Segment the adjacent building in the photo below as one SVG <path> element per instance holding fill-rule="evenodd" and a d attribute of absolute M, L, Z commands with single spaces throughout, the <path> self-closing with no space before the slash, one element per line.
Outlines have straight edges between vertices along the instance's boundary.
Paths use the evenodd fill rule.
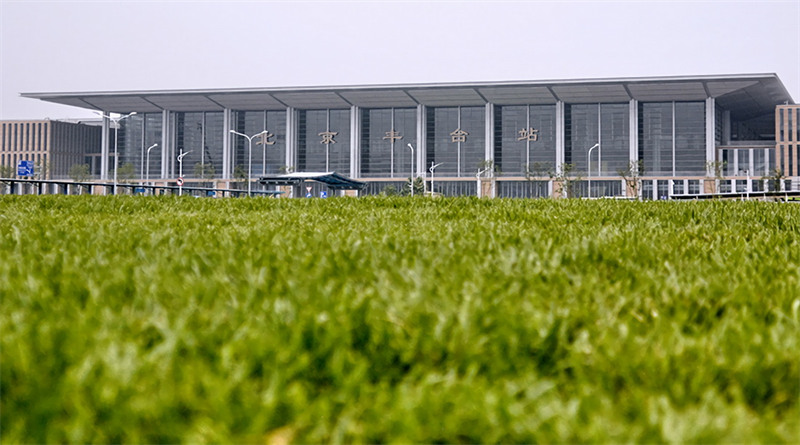
<path fill-rule="evenodd" d="M 68 179 L 70 170 L 75 164 L 87 164 L 90 173 L 100 174 L 101 141 L 102 129 L 99 120 L 93 124 L 44 119 L 46 120 L 12 120 L 0 121 L 0 177 L 16 177 L 18 162 L 24 160 L 33 162 L 35 177 L 41 179 Z"/>
<path fill-rule="evenodd" d="M 120 115 L 118 130 L 107 118 L 101 129 L 100 177 L 109 179 L 115 150 L 113 138 L 118 133 L 118 164 L 132 170 L 139 180 L 171 184 L 181 175 L 187 182 L 210 183 L 222 188 L 228 183 L 289 172 L 334 172 L 369 184 L 361 193 L 376 194 L 388 186 L 402 187 L 410 176 L 425 178 L 427 189 L 446 195 L 475 195 L 505 197 L 531 197 L 570 194 L 577 196 L 622 196 L 638 193 L 647 198 L 718 191 L 757 191 L 769 186 L 762 178 L 774 176 L 777 168 L 790 179 L 798 178 L 797 106 L 776 74 L 732 75 L 570 80 L 311 87 L 63 93 L 26 93 L 22 96 Z M 642 179 L 634 188 L 624 179 L 632 175 Z"/>

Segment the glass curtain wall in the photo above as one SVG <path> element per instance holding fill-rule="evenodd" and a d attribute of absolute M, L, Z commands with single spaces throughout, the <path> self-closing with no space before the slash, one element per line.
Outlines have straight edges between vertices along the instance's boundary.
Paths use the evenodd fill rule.
<path fill-rule="evenodd" d="M 663 103 L 639 103 L 639 159 L 644 160 L 645 174 L 651 176 L 700 176 L 705 174 L 705 106 L 703 102 L 667 102 Z"/>
<path fill-rule="evenodd" d="M 435 171 L 435 176 L 464 177 L 474 177 L 481 167 L 485 159 L 485 107 L 447 107 L 443 108 L 430 108 L 427 113 L 426 132 L 426 170 L 433 164 L 441 164 Z"/>
<path fill-rule="evenodd" d="M 336 172 L 347 176 L 351 175 L 350 168 L 350 110 L 299 110 L 298 115 L 298 158 L 297 171 L 304 172 Z"/>
<path fill-rule="evenodd" d="M 630 144 L 629 104 L 573 104 L 565 107 L 565 163 L 574 165 L 576 170 L 586 176 L 591 167 L 591 176 L 618 176 L 618 171 L 628 167 L 630 156 L 629 148 Z M 592 150 L 591 161 L 587 158 L 589 149 L 598 142 L 600 146 Z"/>
<path fill-rule="evenodd" d="M 142 113 L 127 118 L 120 121 L 118 150 L 119 154 L 119 166 L 124 176 L 131 175 L 136 178 L 144 178 L 147 172 L 146 159 L 146 149 L 156 143 L 160 145 L 150 150 L 150 175 L 160 176 L 161 155 L 162 113 Z M 113 129 L 112 129 L 110 150 L 112 162 L 109 167 L 113 170 Z"/>
<path fill-rule="evenodd" d="M 555 105 L 538 105 L 534 106 L 504 106 L 495 108 L 495 137 L 494 158 L 495 164 L 504 176 L 524 176 L 527 172 L 536 177 L 546 177 L 548 172 L 555 170 L 556 158 L 556 110 Z"/>
<path fill-rule="evenodd" d="M 222 112 L 174 112 L 172 116 L 174 131 L 174 156 L 178 156 L 181 152 L 188 153 L 183 158 L 182 166 L 183 177 L 209 180 L 221 177 L 223 160 L 224 116 Z M 179 175 L 181 166 L 176 160 L 171 166 L 172 175 Z"/>
<path fill-rule="evenodd" d="M 252 136 L 266 130 L 266 142 L 262 136 L 254 138 L 252 144 L 252 175 L 278 174 L 286 172 L 286 112 L 282 110 L 274 111 L 237 111 L 233 113 L 233 122 L 232 129 L 240 133 Z M 233 168 L 240 176 L 245 175 L 250 162 L 249 153 L 249 144 L 246 138 L 236 135 L 231 135 L 232 146 Z"/>
<path fill-rule="evenodd" d="M 407 146 L 408 142 L 416 146 L 416 109 L 361 109 L 361 176 L 366 178 L 375 177 L 409 177 L 413 170 L 411 151 Z"/>
<path fill-rule="evenodd" d="M 675 161 L 676 167 L 675 176 L 701 176 L 706 174 L 705 112 L 705 104 L 701 102 L 675 102 Z"/>

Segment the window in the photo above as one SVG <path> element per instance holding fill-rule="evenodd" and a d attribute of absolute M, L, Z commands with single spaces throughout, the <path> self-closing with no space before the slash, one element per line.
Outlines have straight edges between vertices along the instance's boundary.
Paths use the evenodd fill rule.
<path fill-rule="evenodd" d="M 361 157 L 360 164 L 362 177 L 409 177 L 412 173 L 412 166 L 411 151 L 406 144 L 410 143 L 416 147 L 416 109 L 395 109 L 363 109 L 361 113 Z"/>
<path fill-rule="evenodd" d="M 458 107 L 430 108 L 427 113 L 426 132 L 426 165 L 441 164 L 435 171 L 436 176 L 465 177 L 473 177 L 483 165 L 485 158 L 485 107 Z"/>
<path fill-rule="evenodd" d="M 297 170 L 303 172 L 329 172 L 334 171 L 347 176 L 350 176 L 350 110 L 300 110 L 298 114 L 298 161 Z"/>

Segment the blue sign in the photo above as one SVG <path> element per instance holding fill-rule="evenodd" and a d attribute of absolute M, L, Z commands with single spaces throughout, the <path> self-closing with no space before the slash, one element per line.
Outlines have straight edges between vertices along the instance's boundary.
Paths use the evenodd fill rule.
<path fill-rule="evenodd" d="M 313 195 L 309 192 L 306 194 L 306 198 L 311 198 L 312 196 Z"/>
<path fill-rule="evenodd" d="M 327 198 L 328 194 L 327 196 L 327 191 L 321 191 L 320 194 L 320 198 Z"/>
<path fill-rule="evenodd" d="M 17 168 L 17 176 L 34 176 L 34 165 L 33 161 L 27 160 L 19 160 Z"/>

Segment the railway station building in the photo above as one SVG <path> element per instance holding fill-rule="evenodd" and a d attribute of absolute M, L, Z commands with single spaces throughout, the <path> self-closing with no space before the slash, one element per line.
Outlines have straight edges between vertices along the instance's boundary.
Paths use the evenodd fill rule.
<path fill-rule="evenodd" d="M 131 165 L 139 181 L 169 185 L 182 176 L 185 182 L 223 187 L 235 182 L 295 173 L 332 172 L 367 184 L 358 194 L 378 194 L 389 186 L 402 190 L 411 176 L 424 179 L 426 190 L 449 196 L 538 197 L 561 195 L 623 197 L 634 193 L 650 199 L 673 195 L 762 190 L 770 185 L 761 179 L 778 175 L 780 188 L 800 187 L 800 158 L 798 154 L 798 107 L 776 74 L 738 74 L 732 75 L 387 85 L 56 93 L 22 93 L 26 97 L 95 110 L 113 118 L 103 120 L 99 179 L 109 179 L 113 166 Z M 625 178 L 632 175 L 642 181 L 632 188 Z"/>

